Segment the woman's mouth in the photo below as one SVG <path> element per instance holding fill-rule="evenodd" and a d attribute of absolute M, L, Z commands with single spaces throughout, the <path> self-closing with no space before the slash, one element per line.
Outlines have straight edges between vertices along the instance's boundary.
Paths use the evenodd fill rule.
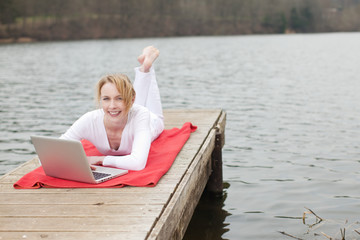
<path fill-rule="evenodd" d="M 109 114 L 113 117 L 114 117 L 118 116 L 121 112 L 122 111 L 109 111 Z"/>

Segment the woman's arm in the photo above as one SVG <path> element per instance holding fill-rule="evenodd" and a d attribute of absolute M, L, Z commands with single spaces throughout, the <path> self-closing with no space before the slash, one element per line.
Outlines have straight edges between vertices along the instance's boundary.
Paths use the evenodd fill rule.
<path fill-rule="evenodd" d="M 103 160 L 102 165 L 107 166 L 130 170 L 140 170 L 144 169 L 146 165 L 151 144 L 150 118 L 150 114 L 147 109 L 141 108 L 141 110 L 135 114 L 131 120 L 129 128 L 133 133 L 133 139 L 131 152 L 129 155 L 121 156 L 106 156 Z"/>
<path fill-rule="evenodd" d="M 97 128 L 96 124 L 99 120 L 98 121 L 99 116 L 101 120 L 101 113 L 97 110 L 94 111 L 88 112 L 86 113 L 73 123 L 73 125 L 59 138 L 64 139 L 81 141 L 83 139 L 91 140 L 88 138 L 93 136 L 98 133 L 97 132 L 96 128 Z"/>

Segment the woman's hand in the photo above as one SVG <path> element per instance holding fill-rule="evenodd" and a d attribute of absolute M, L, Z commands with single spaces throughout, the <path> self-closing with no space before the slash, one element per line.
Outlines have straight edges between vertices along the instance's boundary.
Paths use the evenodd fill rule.
<path fill-rule="evenodd" d="M 96 168 L 96 167 L 92 165 L 102 165 L 104 158 L 104 156 L 88 156 L 87 158 L 90 165 L 90 168 L 93 170 L 97 169 Z"/>

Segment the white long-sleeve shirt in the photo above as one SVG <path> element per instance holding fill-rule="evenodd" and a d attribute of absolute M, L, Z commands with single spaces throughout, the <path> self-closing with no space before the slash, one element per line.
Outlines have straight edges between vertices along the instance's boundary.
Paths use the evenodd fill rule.
<path fill-rule="evenodd" d="M 145 107 L 134 103 L 128 114 L 128 119 L 125 127 L 123 131 L 119 148 L 117 150 L 111 149 L 104 124 L 104 113 L 102 109 L 92 111 L 85 114 L 76 121 L 61 137 L 64 139 L 80 140 L 85 139 L 91 142 L 105 156 L 103 163 L 104 166 L 109 166 L 123 169 L 134 170 L 142 170 L 146 165 L 151 143 L 154 140 L 160 135 L 164 128 L 162 116 L 158 116 L 151 112 Z M 146 74 L 137 72 L 137 76 L 135 81 L 151 81 L 155 76 L 154 72 Z M 145 84 L 139 86 L 145 86 L 145 88 L 149 88 L 149 86 Z"/>

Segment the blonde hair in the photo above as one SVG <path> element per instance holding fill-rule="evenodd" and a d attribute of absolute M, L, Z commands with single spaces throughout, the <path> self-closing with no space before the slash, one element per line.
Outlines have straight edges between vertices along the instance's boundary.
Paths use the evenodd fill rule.
<path fill-rule="evenodd" d="M 136 94 L 132 84 L 129 78 L 124 74 L 110 74 L 112 75 L 107 75 L 101 78 L 98 82 L 96 86 L 96 100 L 98 104 L 98 106 L 100 106 L 101 96 L 101 90 L 103 86 L 107 83 L 111 83 L 115 85 L 118 91 L 123 99 L 125 104 L 126 110 L 128 112 L 132 106 L 133 102 L 133 98 L 134 99 Z"/>

